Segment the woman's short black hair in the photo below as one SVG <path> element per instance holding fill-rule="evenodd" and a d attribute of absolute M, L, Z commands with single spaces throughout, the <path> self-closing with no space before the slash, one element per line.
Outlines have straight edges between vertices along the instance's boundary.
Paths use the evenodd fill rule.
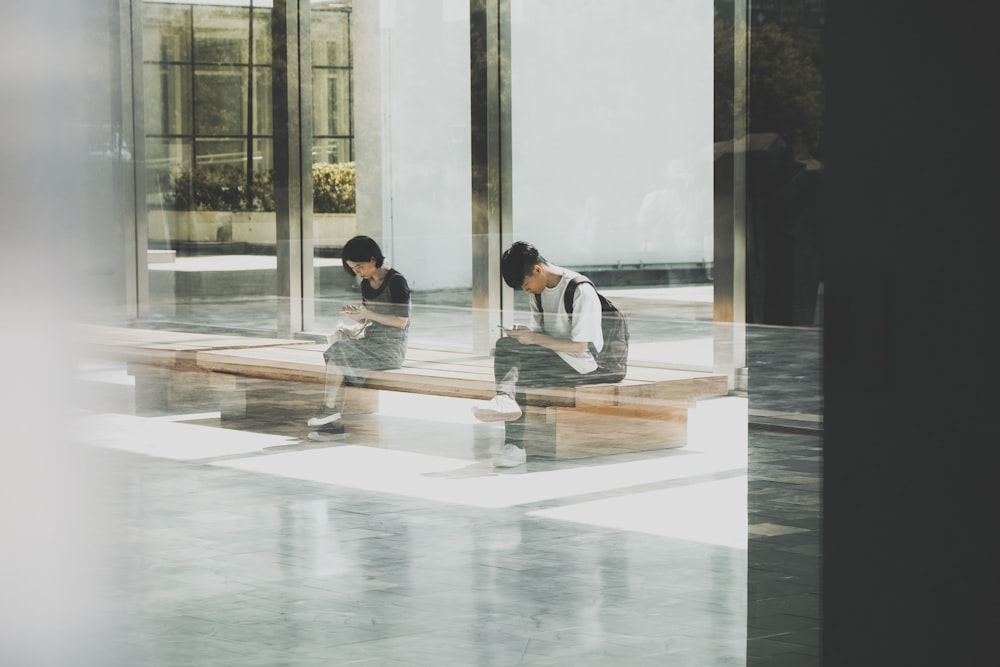
<path fill-rule="evenodd" d="M 501 270 L 504 281 L 509 286 L 515 289 L 521 289 L 525 278 L 531 274 L 535 265 L 548 263 L 546 259 L 540 255 L 537 249 L 533 245 L 519 240 L 503 253 L 501 259 Z"/>
<path fill-rule="evenodd" d="M 385 259 L 380 247 L 376 241 L 368 236 L 359 235 L 349 239 L 344 246 L 341 254 L 343 265 L 343 269 L 350 275 L 354 276 L 354 271 L 347 263 L 348 261 L 359 262 L 366 262 L 374 259 L 377 268 L 382 267 Z"/>

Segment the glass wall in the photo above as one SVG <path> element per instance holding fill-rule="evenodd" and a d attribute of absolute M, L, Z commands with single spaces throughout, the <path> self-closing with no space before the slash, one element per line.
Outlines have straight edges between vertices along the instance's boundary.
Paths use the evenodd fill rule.
<path fill-rule="evenodd" d="M 471 185 L 470 140 L 469 8 L 466 2 L 354 0 L 349 7 L 314 3 L 311 20 L 313 73 L 313 157 L 317 180 L 313 219 L 316 286 L 315 317 L 317 331 L 331 331 L 337 323 L 341 304 L 360 300 L 355 281 L 330 261 L 353 234 L 367 234 L 380 242 L 390 264 L 407 278 L 413 293 L 410 343 L 427 348 L 467 349 L 472 347 L 471 286 L 472 266 L 470 214 Z"/>
<path fill-rule="evenodd" d="M 818 354 L 817 299 L 821 276 L 814 206 L 822 157 L 820 0 L 760 3 L 753 15 L 754 35 L 740 21 L 747 4 L 716 0 L 716 15 L 706 3 L 656 0 L 302 0 L 289 5 L 294 27 L 276 21 L 270 0 L 133 1 L 140 31 L 132 36 L 140 183 L 138 190 L 140 312 L 150 323 L 175 328 L 221 328 L 248 333 L 278 333 L 284 301 L 301 300 L 309 312 L 289 334 L 331 332 L 341 305 L 360 299 L 354 279 L 342 270 L 340 251 L 348 237 L 365 233 L 380 240 L 391 264 L 408 277 L 413 293 L 412 348 L 482 350 L 484 330 L 475 328 L 474 283 L 488 274 L 490 311 L 514 302 L 514 318 L 525 317 L 526 295 L 501 289 L 492 263 L 509 240 L 529 239 L 554 263 L 587 273 L 627 313 L 632 331 L 632 365 L 719 370 L 721 347 L 739 348 L 743 319 L 770 327 L 749 330 L 757 351 L 749 409 L 760 418 L 821 422 L 819 387 L 802 380 L 802 339 Z M 307 203 L 294 233 L 278 236 L 274 173 L 282 150 L 306 164 L 300 193 Z M 477 252 L 482 230 L 474 231 L 474 143 L 485 133 L 501 148 L 486 180 L 491 190 L 490 260 Z M 283 124 L 304 129 L 297 147 L 282 138 L 283 103 L 275 103 L 282 63 L 271 52 L 294 31 L 301 115 Z M 299 286 L 279 271 L 277 246 L 303 248 Z M 484 97 L 498 125 L 481 124 L 476 71 L 494 76 Z M 719 318 L 720 277 L 730 280 L 731 319 Z M 475 13 L 486 7 L 490 38 L 477 42 Z M 732 94 L 745 84 L 750 90 L 749 124 L 739 125 L 748 101 Z M 741 73 L 738 59 L 749 50 L 758 65 Z M 749 274 L 749 297 L 731 287 Z"/>
<path fill-rule="evenodd" d="M 312 2 L 309 23 L 310 45 L 307 55 L 312 63 L 310 112 L 312 123 L 310 166 L 313 192 L 312 230 L 314 246 L 313 261 L 314 282 L 316 299 L 312 305 L 314 320 L 312 327 L 318 332 L 331 331 L 336 327 L 340 307 L 353 299 L 354 280 L 342 270 L 340 251 L 346 241 L 357 233 L 357 210 L 355 149 L 353 138 L 352 3 L 323 2 Z"/>
<path fill-rule="evenodd" d="M 533 242 L 550 261 L 588 274 L 629 315 L 632 335 L 630 362 L 684 368 L 713 368 L 713 8 L 711 4 L 652 0 L 580 1 L 568 5 L 558 0 L 539 0 L 511 5 L 510 53 L 513 237 Z M 515 297 L 519 311 L 528 308 L 522 294 Z"/>
<path fill-rule="evenodd" d="M 299 24 L 288 29 L 309 36 L 296 53 L 306 75 L 289 66 L 290 76 L 298 80 L 311 126 L 300 125 L 312 134 L 288 149 L 292 162 L 304 151 L 302 189 L 311 188 L 312 211 L 302 209 L 302 238 L 277 239 L 275 207 L 275 121 L 272 91 L 272 43 L 285 28 L 273 22 L 271 2 L 142 2 L 141 75 L 135 77 L 143 92 L 142 131 L 147 155 L 144 199 L 148 238 L 148 301 L 139 308 L 154 323 L 272 333 L 282 328 L 280 281 L 289 281 L 278 266 L 277 243 L 300 244 L 308 253 L 302 271 L 313 275 L 291 299 L 305 298 L 301 330 L 317 334 L 335 328 L 341 304 L 358 299 L 356 282 L 341 269 L 340 250 L 351 235 L 366 234 L 380 240 L 391 264 L 408 277 L 416 297 L 411 341 L 451 348 L 471 348 L 471 305 L 469 13 L 466 3 L 423 0 L 404 3 L 342 0 L 300 3 Z M 447 258 L 447 264 L 426 261 L 428 257 Z"/>
<path fill-rule="evenodd" d="M 145 191 L 148 238 L 149 319 L 179 324 L 270 331 L 275 329 L 275 225 L 270 3 L 248 2 L 216 3 L 142 2 L 141 73 L 146 160 Z"/>
<path fill-rule="evenodd" d="M 473 273 L 494 271 L 492 266 L 473 266 L 471 210 L 470 13 L 467 2 L 364 0 L 302 3 L 302 32 L 310 37 L 297 54 L 310 74 L 297 74 L 306 98 L 312 136 L 304 137 L 303 188 L 311 188 L 312 211 L 302 211 L 303 238 L 277 239 L 275 229 L 272 29 L 271 2 L 143 2 L 141 52 L 146 164 L 145 193 L 148 240 L 148 314 L 151 321 L 267 332 L 278 331 L 278 290 L 277 242 L 302 243 L 313 282 L 304 284 L 304 331 L 321 333 L 335 328 L 342 303 L 358 300 L 356 281 L 341 269 L 340 248 L 355 233 L 378 238 L 393 265 L 408 277 L 416 299 L 411 341 L 431 347 L 484 349 L 472 326 Z M 504 165 L 504 238 L 531 240 L 554 263 L 587 273 L 631 316 L 633 363 L 703 369 L 718 367 L 713 344 L 714 217 L 719 207 L 714 187 L 716 166 L 713 10 L 700 4 L 631 0 L 614 4 L 583 0 L 569 13 L 563 1 L 498 2 L 505 37 L 501 40 L 510 164 Z M 520 317 L 528 306 L 521 293 L 513 298 Z"/>

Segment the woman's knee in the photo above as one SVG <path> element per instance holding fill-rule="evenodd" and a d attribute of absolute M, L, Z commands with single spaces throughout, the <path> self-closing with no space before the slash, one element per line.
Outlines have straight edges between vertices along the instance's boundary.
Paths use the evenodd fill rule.
<path fill-rule="evenodd" d="M 354 341 L 337 341 L 325 350 L 323 356 L 327 364 L 334 364 L 343 366 L 347 364 L 352 356 L 349 343 Z"/>
<path fill-rule="evenodd" d="M 334 343 L 324 351 L 323 356 L 324 359 L 327 364 L 334 363 L 336 358 L 337 353 L 336 349 L 337 343 Z"/>

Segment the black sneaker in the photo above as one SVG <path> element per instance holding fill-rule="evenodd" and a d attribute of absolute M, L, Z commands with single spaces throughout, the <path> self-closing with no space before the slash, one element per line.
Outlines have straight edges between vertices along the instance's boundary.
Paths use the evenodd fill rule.
<path fill-rule="evenodd" d="M 317 431 L 310 432 L 307 437 L 311 440 L 318 441 L 326 441 L 343 439 L 345 436 L 345 428 L 342 423 L 337 422 L 321 426 Z"/>

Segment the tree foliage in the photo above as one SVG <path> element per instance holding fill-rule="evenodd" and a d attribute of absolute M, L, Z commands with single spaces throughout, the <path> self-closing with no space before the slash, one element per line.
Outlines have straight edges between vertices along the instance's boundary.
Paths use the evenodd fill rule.
<path fill-rule="evenodd" d="M 813 156 L 820 156 L 823 136 L 823 109 L 822 50 L 818 32 L 799 28 L 785 28 L 773 23 L 756 26 L 750 30 L 749 66 L 746 99 L 734 94 L 734 29 L 732 23 L 717 19 L 715 26 L 715 141 L 733 139 L 733 120 L 736 113 L 748 112 L 748 132 L 777 132 L 793 144 L 803 145 Z"/>
<path fill-rule="evenodd" d="M 751 30 L 748 93 L 749 131 L 754 132 L 777 132 L 794 144 L 804 144 L 814 156 L 821 152 L 823 129 L 823 81 L 820 69 L 820 49 L 818 35 L 804 31 L 787 31 L 774 24 L 766 24 Z"/>

